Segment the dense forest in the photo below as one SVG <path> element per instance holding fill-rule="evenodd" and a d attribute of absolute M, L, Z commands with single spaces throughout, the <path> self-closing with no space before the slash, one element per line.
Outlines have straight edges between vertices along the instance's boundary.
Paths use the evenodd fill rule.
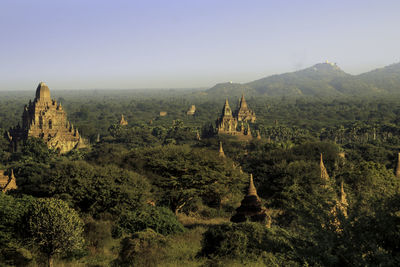
<path fill-rule="evenodd" d="M 249 125 L 255 138 L 245 141 L 215 133 L 215 121 L 221 113 L 224 99 L 198 90 L 133 91 L 53 91 L 52 96 L 63 105 L 69 120 L 90 143 L 88 148 L 61 154 L 49 149 L 41 139 L 30 138 L 12 153 L 5 132 L 20 122 L 23 109 L 32 97 L 32 92 L 0 92 L 0 170 L 13 170 L 19 188 L 0 194 L 0 266 L 41 266 L 52 262 L 56 266 L 353 266 L 398 266 L 400 262 L 400 177 L 396 176 L 400 138 L 400 96 L 361 97 L 286 97 L 248 96 L 247 103 L 256 114 L 257 120 Z M 254 178 L 254 183 L 267 215 L 266 221 L 234 223 L 230 221 L 248 191 L 250 173 Z M 346 211 L 334 210 L 340 196 L 347 198 Z M 321 153 L 328 177 L 322 180 L 320 161 Z M 193 116 L 186 113 L 192 104 L 197 107 Z M 235 108 L 238 98 L 231 97 L 228 102 Z M 119 125 L 122 113 L 129 125 Z M 218 153 L 221 141 L 226 158 Z"/>

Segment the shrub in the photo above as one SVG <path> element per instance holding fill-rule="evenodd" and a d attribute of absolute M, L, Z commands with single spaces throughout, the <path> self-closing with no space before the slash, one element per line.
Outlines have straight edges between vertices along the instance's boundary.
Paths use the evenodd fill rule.
<path fill-rule="evenodd" d="M 276 258 L 282 258 L 283 253 L 289 255 L 294 250 L 292 249 L 290 236 L 287 232 L 280 228 L 274 228 L 268 229 L 263 224 L 247 222 L 246 223 L 234 224 L 229 223 L 216 226 L 211 228 L 203 234 L 202 247 L 200 255 L 206 256 L 212 258 L 251 259 L 255 260 L 262 255 L 269 256 L 267 257 L 262 256 L 267 260 L 270 261 Z"/>
<path fill-rule="evenodd" d="M 84 229 L 85 239 L 89 246 L 95 249 L 96 250 L 102 250 L 107 242 L 111 239 L 111 223 L 108 221 L 97 221 L 90 218 L 86 223 L 84 227 Z"/>
<path fill-rule="evenodd" d="M 127 212 L 120 217 L 119 224 L 125 231 L 129 233 L 133 233 L 144 230 L 147 228 L 151 228 L 156 232 L 165 235 L 184 231 L 183 225 L 178 221 L 176 217 L 169 209 L 162 207 L 156 207 L 150 206 L 145 208 Z"/>
<path fill-rule="evenodd" d="M 164 253 L 163 248 L 166 242 L 165 237 L 157 233 L 153 230 L 148 228 L 141 232 L 137 232 L 130 237 L 124 238 L 121 242 L 121 247 L 118 259 L 113 262 L 113 266 L 156 266 L 161 259 Z"/>
<path fill-rule="evenodd" d="M 61 200 L 48 198 L 46 199 L 38 199 L 32 204 L 32 208 L 27 215 L 27 230 L 31 240 L 43 254 L 47 255 L 48 261 L 48 266 L 52 266 L 53 256 L 57 254 L 65 253 L 81 249 L 84 242 L 82 235 L 83 231 L 83 224 L 77 212 L 69 207 L 68 204 Z"/>

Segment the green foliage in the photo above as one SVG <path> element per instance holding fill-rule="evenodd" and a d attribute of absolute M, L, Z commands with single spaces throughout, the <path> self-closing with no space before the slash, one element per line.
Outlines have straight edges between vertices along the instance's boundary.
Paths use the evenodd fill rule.
<path fill-rule="evenodd" d="M 216 152 L 205 149 L 190 148 L 186 146 L 170 146 L 134 150 L 126 156 L 125 162 L 131 169 L 140 171 L 146 174 L 146 175 L 156 187 L 158 196 L 161 203 L 168 206 L 175 212 L 177 212 L 200 196 L 206 204 L 215 206 L 219 206 L 223 197 L 232 192 L 241 192 L 247 179 L 238 170 L 233 168 L 233 162 L 228 159 L 222 160 Z"/>
<path fill-rule="evenodd" d="M 167 208 L 161 207 L 148 206 L 148 207 L 138 210 L 129 211 L 123 214 L 120 218 L 118 225 L 123 228 L 125 232 L 132 233 L 139 232 L 149 228 L 160 234 L 166 235 L 179 232 L 183 232 L 184 228 L 181 223 L 177 220 L 176 216 Z"/>
<path fill-rule="evenodd" d="M 152 242 L 152 235 L 129 238 L 119 260 L 145 265 L 164 264 L 164 258 L 172 266 L 188 264 L 198 265 L 231 266 L 251 265 L 284 266 L 308 265 L 323 266 L 397 266 L 399 261 L 399 220 L 398 211 L 399 179 L 393 175 L 400 146 L 400 105 L 397 96 L 369 98 L 254 97 L 246 95 L 247 102 L 257 115 L 257 122 L 251 125 L 252 132 L 259 131 L 263 139 L 243 142 L 228 137 L 214 136 L 214 122 L 220 112 L 223 102 L 218 94 L 152 91 L 146 92 L 121 91 L 113 92 L 62 92 L 64 107 L 70 119 L 83 135 L 95 142 L 98 132 L 103 138 L 88 151 L 57 155 L 48 149 L 42 141 L 30 138 L 18 153 L 7 152 L 9 144 L 5 137 L 0 136 L 0 169 L 13 168 L 19 189 L 11 195 L 0 195 L 0 262 L 12 265 L 34 264 L 36 256 L 24 247 L 25 240 L 20 233 L 21 219 L 30 208 L 32 197 L 17 197 L 18 192 L 38 197 L 52 197 L 65 200 L 86 218 L 85 236 L 91 254 L 85 264 L 108 264 L 107 260 L 118 257 L 111 250 L 114 240 L 109 241 L 111 226 L 117 236 L 123 232 L 135 233 L 149 227 L 168 236 L 166 242 Z M 397 65 L 374 73 L 370 77 L 386 72 L 387 80 L 365 83 L 359 79 L 348 79 L 337 72 L 326 69 L 318 70 L 320 77 L 310 70 L 290 76 L 295 80 L 283 82 L 282 77 L 257 82 L 257 91 L 247 87 L 254 95 L 267 91 L 275 93 L 300 91 L 309 94 L 334 88 L 344 94 L 382 86 L 393 91 Z M 272 229 L 247 224 L 215 226 L 230 217 L 239 204 L 248 180 L 233 164 L 240 164 L 245 172 L 254 174 L 254 180 L 259 194 L 272 217 Z M 210 227 L 209 240 L 203 249 L 208 260 L 203 257 L 194 259 L 201 242 L 197 238 L 193 247 L 186 233 L 170 234 L 182 231 L 182 227 L 168 209 L 146 206 L 149 199 L 176 212 L 186 212 L 186 220 L 192 222 L 191 227 L 200 224 Z M 31 95 L 0 93 L 0 128 L 4 130 L 19 123 L 23 106 Z M 335 219 L 331 211 L 338 198 L 342 180 L 349 204 L 347 219 L 338 213 L 339 227 L 331 224 Z M 321 179 L 318 165 L 320 152 L 324 157 L 324 162 L 331 180 L 325 184 Z M 224 92 L 234 89 L 229 96 L 242 93 L 242 85 L 221 84 L 214 88 Z M 219 141 L 222 141 L 227 158 L 221 159 L 217 155 Z M 122 112 L 130 124 L 123 127 L 116 124 Z M 196 104 L 196 116 L 187 116 L 185 112 L 191 104 Z M 202 141 L 195 140 L 198 129 L 202 129 Z M 159 110 L 169 112 L 166 117 L 158 117 Z M 345 160 L 339 157 L 338 152 L 345 152 Z"/>
<path fill-rule="evenodd" d="M 110 126 L 109 130 L 110 134 L 115 140 L 115 141 L 119 143 L 123 143 L 131 148 L 135 147 L 154 146 L 161 143 L 156 137 L 152 135 L 152 129 L 147 126 L 143 125 L 127 126 L 122 126 L 118 124 L 115 124 Z"/>
<path fill-rule="evenodd" d="M 388 266 L 395 266 L 400 260 L 400 255 L 399 251 L 400 245 L 400 234 L 399 227 L 400 223 L 399 204 L 399 195 L 397 194 L 394 196 L 386 198 L 383 202 L 376 205 L 374 214 L 371 213 L 362 215 L 358 214 L 352 217 L 344 229 L 344 233 L 343 244 L 340 252 L 347 257 L 346 260 L 349 264 L 369 266 L 375 265 Z"/>
<path fill-rule="evenodd" d="M 64 201 L 55 199 L 48 198 L 46 199 L 37 199 L 32 205 L 32 207 L 27 216 L 27 229 L 30 237 L 34 245 L 38 247 L 38 249 L 48 257 L 50 266 L 53 255 L 59 254 L 81 249 L 84 241 L 82 236 L 83 232 L 83 223 L 76 211 L 70 208 Z"/>
<path fill-rule="evenodd" d="M 29 196 L 24 196 L 21 198 L 16 198 L 0 192 L 0 240 L 2 244 L 7 244 L 5 243 L 11 242 L 17 238 L 18 230 L 18 226 L 21 222 L 22 217 L 25 215 L 30 208 L 31 203 L 35 199 Z"/>
<path fill-rule="evenodd" d="M 91 152 L 86 155 L 86 161 L 102 166 L 113 164 L 118 165 L 122 165 L 123 159 L 125 155 L 128 151 L 125 146 L 126 145 L 116 143 L 112 143 L 104 142 L 105 143 L 100 143 L 92 147 Z"/>
<path fill-rule="evenodd" d="M 0 128 L 0 164 L 3 163 L 3 164 L 7 161 L 10 156 L 10 153 L 8 152 L 10 145 L 9 141 L 6 139 L 5 134 L 3 135 L 2 133 L 5 131 Z"/>
<path fill-rule="evenodd" d="M 245 260 L 256 259 L 261 256 L 264 256 L 266 260 L 270 262 L 273 261 L 280 264 L 287 263 L 291 261 L 290 257 L 294 257 L 295 249 L 292 244 L 290 233 L 282 229 L 278 228 L 267 229 L 262 224 L 256 223 L 242 223 L 240 224 L 224 224 L 210 228 L 209 230 L 205 232 L 203 238 L 201 255 L 213 258 L 233 258 Z"/>
<path fill-rule="evenodd" d="M 34 198 L 27 196 L 22 196 L 20 199 L 0 192 L 0 242 L 3 246 L 0 246 L 0 262 L 6 263 L 11 265 L 26 264 L 32 260 L 30 252 L 26 250 L 22 241 L 23 233 L 21 227 L 24 217 L 30 209 L 33 202 Z"/>
<path fill-rule="evenodd" d="M 241 160 L 245 171 L 253 173 L 260 196 L 268 200 L 272 201 L 272 205 L 277 208 L 281 208 L 285 209 L 283 201 L 286 197 L 282 195 L 285 192 L 295 190 L 296 187 L 304 191 L 298 195 L 303 195 L 307 194 L 312 198 L 320 187 L 321 183 L 319 166 L 318 166 L 320 154 L 323 153 L 324 157 L 324 161 L 330 175 L 335 173 L 334 167 L 338 161 L 338 155 L 339 149 L 337 145 L 325 142 L 307 142 L 287 149 L 267 144 L 263 147 L 258 147 L 252 152 L 247 155 Z"/>
<path fill-rule="evenodd" d="M 107 213 L 118 215 L 123 211 L 138 208 L 144 203 L 149 191 L 149 185 L 145 177 L 133 172 L 122 169 L 111 165 L 103 167 L 91 165 L 83 161 L 66 161 L 57 161 L 46 167 L 31 169 L 27 173 L 25 168 L 21 169 L 17 173 L 22 185 L 20 191 L 38 196 L 43 196 L 59 198 L 68 202 L 76 209 L 89 214 L 97 216 L 103 213 Z"/>
<path fill-rule="evenodd" d="M 110 221 L 94 220 L 93 218 L 89 217 L 85 223 L 84 228 L 84 234 L 85 240 L 88 246 L 93 249 L 97 251 L 103 251 L 105 246 L 111 239 L 112 238 L 111 233 L 111 227 L 112 223 Z"/>
<path fill-rule="evenodd" d="M 31 137 L 29 137 L 23 144 L 20 152 L 14 154 L 12 159 L 14 160 L 12 161 L 29 162 L 42 163 L 46 163 L 50 162 L 52 158 L 56 157 L 56 152 L 48 149 L 47 145 L 46 145 L 42 139 Z"/>
<path fill-rule="evenodd" d="M 157 233 L 151 229 L 143 229 L 143 231 L 137 232 L 130 237 L 124 238 L 121 242 L 121 247 L 118 259 L 113 262 L 114 266 L 157 266 L 162 260 L 163 252 L 166 241 L 165 237 Z"/>

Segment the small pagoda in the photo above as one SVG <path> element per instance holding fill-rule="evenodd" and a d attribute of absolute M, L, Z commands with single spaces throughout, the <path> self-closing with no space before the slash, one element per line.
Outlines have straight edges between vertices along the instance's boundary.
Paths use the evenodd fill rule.
<path fill-rule="evenodd" d="M 121 126 L 125 126 L 128 125 L 128 121 L 125 119 L 123 114 L 121 114 L 121 118 L 119 122 L 119 123 Z"/>
<path fill-rule="evenodd" d="M 255 188 L 252 174 L 250 174 L 249 185 L 247 194 L 241 202 L 241 206 L 236 209 L 236 214 L 229 219 L 233 222 L 238 223 L 249 221 L 258 222 L 265 222 L 267 216 L 265 207 L 263 207 L 260 199 Z"/>

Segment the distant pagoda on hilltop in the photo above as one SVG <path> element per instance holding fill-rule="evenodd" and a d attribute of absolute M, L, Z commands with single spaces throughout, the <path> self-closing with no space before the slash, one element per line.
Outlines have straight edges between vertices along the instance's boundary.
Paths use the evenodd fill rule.
<path fill-rule="evenodd" d="M 51 99 L 50 95 L 50 91 L 47 85 L 42 81 L 38 86 L 36 92 L 36 96 L 33 102 L 29 100 L 29 104 L 25 105 L 22 117 L 22 126 L 18 125 L 10 130 L 7 134 L 14 151 L 17 150 L 18 143 L 22 141 L 26 141 L 28 137 L 33 137 L 42 139 L 47 145 L 48 147 L 56 150 L 61 153 L 65 153 L 75 148 L 80 148 L 85 147 L 85 140 L 82 139 L 77 129 L 71 123 L 67 121 L 67 117 L 65 112 L 62 107 L 61 103 Z"/>

